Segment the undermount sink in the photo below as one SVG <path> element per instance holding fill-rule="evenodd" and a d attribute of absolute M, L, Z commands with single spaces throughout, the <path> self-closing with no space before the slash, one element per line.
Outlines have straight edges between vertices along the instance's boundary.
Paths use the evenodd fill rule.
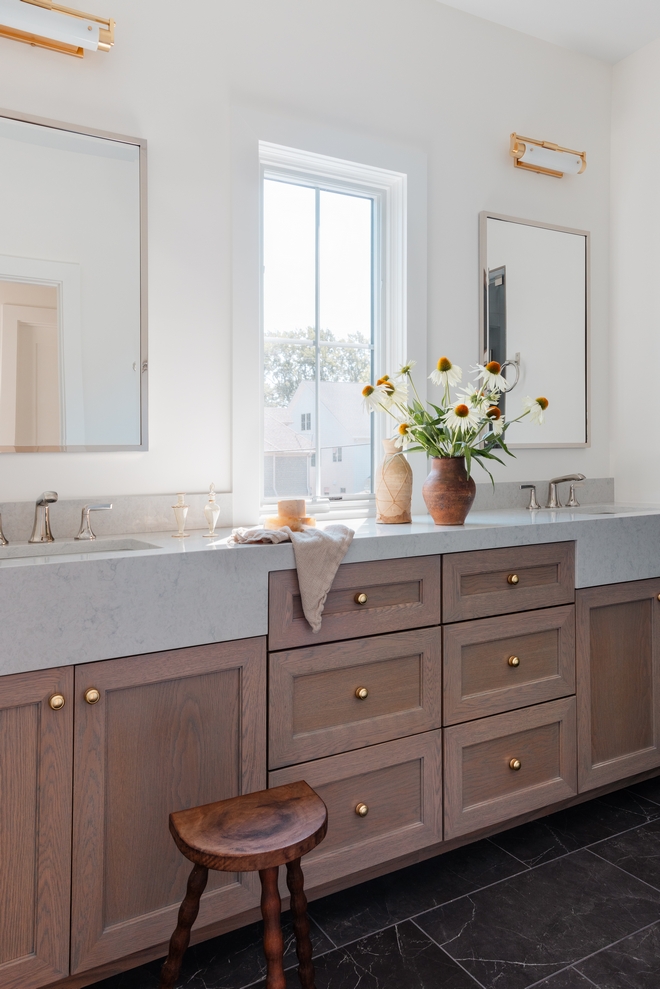
<path fill-rule="evenodd" d="M 128 552 L 158 549 L 157 545 L 134 538 L 126 537 L 122 538 L 100 538 L 96 540 L 84 541 L 68 540 L 49 543 L 27 544 L 12 544 L 0 548 L 0 560 L 48 556 L 73 555 L 86 555 L 92 553 Z"/>
<path fill-rule="evenodd" d="M 612 515 L 643 514 L 654 510 L 651 506 L 630 506 L 613 504 L 607 505 L 589 505 L 566 509 L 571 512 L 581 515 Z"/>

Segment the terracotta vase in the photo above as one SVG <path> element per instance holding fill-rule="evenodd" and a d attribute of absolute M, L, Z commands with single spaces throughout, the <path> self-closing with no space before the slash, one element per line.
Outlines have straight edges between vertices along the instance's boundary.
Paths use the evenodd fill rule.
<path fill-rule="evenodd" d="M 422 487 L 422 494 L 429 513 L 436 525 L 462 525 L 475 499 L 476 487 L 473 478 L 468 478 L 465 467 L 465 459 L 461 457 L 433 458 L 431 462 L 431 470 Z"/>
<path fill-rule="evenodd" d="M 408 462 L 396 445 L 394 439 L 387 439 L 382 441 L 386 455 L 376 471 L 375 495 L 377 512 L 376 519 L 377 523 L 398 524 L 411 522 L 412 474 L 412 470 Z"/>

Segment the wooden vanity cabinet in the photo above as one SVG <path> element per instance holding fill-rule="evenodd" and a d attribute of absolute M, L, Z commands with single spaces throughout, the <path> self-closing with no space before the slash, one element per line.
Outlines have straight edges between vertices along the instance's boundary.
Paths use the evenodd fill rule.
<path fill-rule="evenodd" d="M 67 975 L 69 968 L 69 916 L 71 848 L 71 796 L 73 712 L 73 669 L 64 667 L 3 677 L 0 681 L 0 989 L 36 989 Z"/>
<path fill-rule="evenodd" d="M 82 665 L 75 670 L 75 768 L 74 779 L 71 973 L 79 973 L 170 939 L 191 867 L 172 841 L 167 824 L 169 812 L 265 788 L 265 730 L 266 663 L 264 639 L 250 639 Z M 259 905 L 258 876 L 211 873 L 197 923 L 201 927 Z"/>
<path fill-rule="evenodd" d="M 660 599 L 660 578 L 580 589 L 577 593 L 577 621 L 578 772 L 579 790 L 586 791 L 660 766 Z"/>

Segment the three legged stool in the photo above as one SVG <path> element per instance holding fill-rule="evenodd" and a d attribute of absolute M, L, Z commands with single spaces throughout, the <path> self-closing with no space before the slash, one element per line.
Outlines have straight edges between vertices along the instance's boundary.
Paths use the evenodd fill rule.
<path fill-rule="evenodd" d="M 298 973 L 302 989 L 314 989 L 314 974 L 304 882 L 300 859 L 324 839 L 327 829 L 327 809 L 322 800 L 307 783 L 301 781 L 170 814 L 169 825 L 174 840 L 182 854 L 194 863 L 188 882 L 186 895 L 179 910 L 177 926 L 170 941 L 169 952 L 161 973 L 160 989 L 174 989 L 184 954 L 189 944 L 191 928 L 198 914 L 200 898 L 207 884 L 209 869 L 230 872 L 259 871 L 262 889 L 261 906 L 264 923 L 264 949 L 267 965 L 266 989 L 285 989 L 286 983 L 283 966 L 284 947 L 281 926 L 281 903 L 278 887 L 279 865 L 287 864 L 287 877 L 299 965 Z"/>

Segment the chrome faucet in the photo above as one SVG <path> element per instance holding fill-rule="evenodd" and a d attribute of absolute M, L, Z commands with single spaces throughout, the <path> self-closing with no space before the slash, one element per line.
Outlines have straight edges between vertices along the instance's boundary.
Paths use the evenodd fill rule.
<path fill-rule="evenodd" d="M 549 483 L 548 496 L 548 502 L 545 508 L 558 508 L 562 507 L 557 491 L 557 485 L 566 482 L 580 482 L 586 479 L 585 475 L 578 473 L 558 477 L 551 479 Z M 572 503 L 571 507 L 575 507 L 577 503 L 575 496 L 574 486 L 572 486 L 570 499 L 568 503 Z"/>
<path fill-rule="evenodd" d="M 80 530 L 75 537 L 76 540 L 94 540 L 96 537 L 91 527 L 90 520 L 90 512 L 97 511 L 112 510 L 112 504 L 95 504 L 91 505 L 85 505 L 82 510 Z"/>
<path fill-rule="evenodd" d="M 2 527 L 2 517 L 0 512 L 0 546 L 8 546 L 8 541 L 4 535 Z"/>
<path fill-rule="evenodd" d="M 39 543 L 54 542 L 54 538 L 51 531 L 49 516 L 49 506 L 57 502 L 58 498 L 57 492 L 51 491 L 45 491 L 36 502 L 35 511 L 35 519 L 32 534 L 28 543 Z"/>

